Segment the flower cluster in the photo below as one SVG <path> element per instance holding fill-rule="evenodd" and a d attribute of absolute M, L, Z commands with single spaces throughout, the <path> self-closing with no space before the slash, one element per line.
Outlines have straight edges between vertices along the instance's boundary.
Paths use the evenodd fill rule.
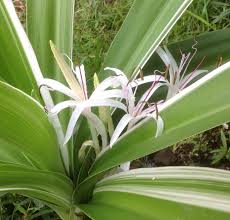
<path fill-rule="evenodd" d="M 179 66 L 176 62 L 174 58 L 166 46 L 162 47 L 164 48 L 159 47 L 156 51 L 159 56 L 164 63 L 166 67 L 166 73 L 164 77 L 168 88 L 168 93 L 166 99 L 167 100 L 171 98 L 188 86 L 196 79 L 203 75 L 203 74 L 209 72 L 206 70 L 199 70 L 200 65 L 202 64 L 203 60 L 199 63 L 197 67 L 190 73 L 187 73 L 188 68 L 192 60 L 196 54 L 197 50 L 196 46 L 197 42 L 191 47 L 194 51 L 194 53 L 191 53 L 185 54 L 181 52 L 181 60 Z M 169 76 L 168 78 L 167 76 L 167 72 Z"/>
<path fill-rule="evenodd" d="M 157 49 L 157 52 L 167 68 L 166 73 L 169 72 L 169 78 L 165 74 L 158 74 L 162 72 L 155 70 L 153 75 L 143 76 L 130 80 L 121 70 L 114 68 L 105 68 L 105 71 L 109 71 L 113 74 L 99 83 L 97 78 L 97 85 L 94 90 L 89 96 L 87 87 L 85 71 L 83 64 L 74 68 L 72 61 L 68 58 L 71 64 L 71 67 L 68 66 L 63 57 L 51 42 L 51 48 L 55 58 L 59 66 L 62 71 L 68 85 L 67 86 L 57 81 L 45 78 L 42 85 L 51 90 L 61 92 L 71 99 L 59 103 L 49 110 L 49 114 L 57 114 L 68 107 L 73 109 L 68 125 L 65 137 L 64 144 L 66 144 L 74 134 L 74 129 L 81 115 L 86 117 L 90 126 L 92 135 L 92 140 L 91 144 L 98 145 L 98 134 L 101 138 L 101 148 L 112 147 L 124 131 L 128 130 L 144 118 L 149 117 L 153 118 L 156 122 L 157 128 L 155 136 L 158 137 L 163 131 L 163 121 L 158 111 L 158 106 L 176 94 L 202 73 L 207 72 L 204 70 L 198 70 L 198 66 L 191 74 L 186 74 L 188 66 L 194 56 L 189 53 L 188 55 L 182 54 L 180 65 L 178 66 L 174 58 L 166 47 Z M 115 109 L 121 109 L 123 113 L 116 127 L 110 135 L 110 141 L 108 141 L 108 132 L 105 127 L 104 121 L 92 111 L 93 106 L 100 108 L 105 107 L 109 109 L 110 118 Z M 161 86 L 168 86 L 168 93 L 166 99 L 156 102 L 151 102 L 151 98 L 154 94 Z M 143 84 L 150 85 L 146 91 L 141 93 L 139 100 L 136 100 L 136 96 L 139 86 Z"/>

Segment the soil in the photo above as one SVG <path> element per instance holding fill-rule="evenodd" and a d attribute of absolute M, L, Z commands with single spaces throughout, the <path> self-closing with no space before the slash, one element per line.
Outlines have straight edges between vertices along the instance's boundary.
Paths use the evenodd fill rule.
<path fill-rule="evenodd" d="M 222 145 L 220 137 L 220 129 L 222 129 L 222 126 L 205 132 L 192 138 L 160 151 L 143 158 L 133 161 L 131 165 L 131 169 L 147 167 L 172 166 L 193 166 L 210 167 L 222 169 L 230 170 L 230 162 L 223 158 L 218 164 L 212 164 L 212 159 L 213 155 L 212 150 L 217 149 Z M 226 135 L 230 131 L 225 130 Z"/>

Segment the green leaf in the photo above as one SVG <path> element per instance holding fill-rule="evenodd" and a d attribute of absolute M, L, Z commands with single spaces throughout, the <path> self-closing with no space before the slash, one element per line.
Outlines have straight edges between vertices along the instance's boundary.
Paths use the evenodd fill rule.
<path fill-rule="evenodd" d="M 23 165 L 41 169 L 64 173 L 63 165 L 60 156 L 59 148 L 58 148 L 56 135 L 53 128 L 49 122 L 46 114 L 42 106 L 32 98 L 21 91 L 5 83 L 0 82 L 0 133 L 0 162 L 5 162 Z"/>
<path fill-rule="evenodd" d="M 64 54 L 71 58 L 72 58 L 73 30 L 74 8 L 75 0 L 70 0 L 66 1 L 60 0 L 41 0 L 37 1 L 31 0 L 27 0 L 27 33 L 31 43 L 34 49 L 40 66 L 43 74 L 45 78 L 49 78 L 54 79 L 60 82 L 66 83 L 65 79 L 62 73 L 55 60 L 50 47 L 50 40 L 54 42 L 55 46 Z M 60 120 L 63 133 L 66 130 L 68 123 L 70 115 L 69 109 L 67 109 L 58 115 Z M 52 93 L 54 104 L 65 100 L 66 98 L 64 95 L 58 92 Z M 74 162 L 68 161 L 67 156 L 67 152 L 63 152 L 63 157 L 65 161 L 67 170 L 69 165 Z M 73 153 L 72 144 L 70 141 L 67 146 L 63 147 L 69 150 L 69 155 Z M 58 133 L 60 145 L 64 142 Z"/>
<path fill-rule="evenodd" d="M 159 110 L 164 123 L 164 130 L 162 135 L 155 139 L 156 125 L 152 119 L 147 119 L 140 123 L 130 131 L 125 133 L 111 149 L 109 148 L 98 157 L 91 169 L 91 175 L 94 175 L 125 162 L 133 160 L 167 147 L 179 141 L 206 130 L 221 124 L 230 120 L 229 114 L 230 108 L 229 100 L 225 98 L 230 96 L 229 84 L 230 78 L 230 62 L 228 62 L 185 89 L 164 104 Z"/>
<path fill-rule="evenodd" d="M 138 169 L 125 172 L 106 178 L 97 184 L 92 200 L 87 204 L 83 204 L 79 205 L 80 209 L 86 214 L 94 220 L 107 219 L 143 220 L 164 219 L 178 220 L 176 219 L 191 220 L 201 219 L 204 220 L 229 219 L 230 215 L 230 175 L 229 171 L 218 170 L 207 168 L 185 167 L 165 167 L 161 168 Z"/>
<path fill-rule="evenodd" d="M 184 53 L 194 52 L 193 51 L 192 47 L 197 40 L 197 45 L 195 46 L 197 49 L 197 53 L 189 65 L 188 72 L 194 70 L 202 60 L 205 56 L 205 58 L 200 68 L 201 69 L 209 70 L 210 71 L 216 68 L 218 64 L 223 64 L 230 60 L 230 47 L 229 43 L 230 39 L 230 29 L 223 29 L 225 30 L 216 31 L 202 34 L 194 38 L 189 38 L 189 39 L 170 44 L 167 46 L 173 56 L 179 63 L 181 59 L 181 54 L 180 49 Z M 156 69 L 164 71 L 165 67 L 162 61 L 156 53 L 154 53 L 147 63 L 143 69 L 146 74 L 151 73 Z"/>
<path fill-rule="evenodd" d="M 73 186 L 71 180 L 64 175 L 47 171 L 43 171 L 23 166 L 6 163 L 0 163 L 0 192 L 9 192 L 18 193 L 22 195 L 41 200 L 46 204 L 50 206 L 58 212 L 65 213 L 70 213 L 72 206 L 72 198 Z"/>
<path fill-rule="evenodd" d="M 128 76 L 134 75 L 139 72 L 139 69 L 143 67 L 164 38 L 169 32 L 173 26 L 193 0 L 167 0 L 169 1 L 162 0 L 154 1 L 146 0 L 138 1 L 140 0 L 135 0 L 132 7 L 129 12 L 127 17 L 119 32 L 113 42 L 108 52 L 108 54 L 105 60 L 104 67 L 115 67 L 121 69 Z"/>
<path fill-rule="evenodd" d="M 41 78 L 41 74 L 32 48 L 14 9 L 12 2 L 7 0 L 2 0 L 0 3 L 0 26 L 3 31 L 0 32 L 0 40 L 1 44 L 0 57 L 1 63 L 0 72 L 0 76 L 5 81 L 16 87 L 30 95 L 31 95 L 32 91 L 38 100 L 40 96 L 37 85 L 37 81 Z M 36 76 L 32 75 L 36 72 Z"/>
<path fill-rule="evenodd" d="M 62 1 L 64 0 L 41 0 L 37 1 L 31 0 L 27 0 L 27 32 L 36 54 L 43 73 L 46 78 L 50 78 L 55 79 L 59 81 L 65 82 L 64 78 L 61 72 L 56 63 L 53 55 L 51 51 L 49 41 L 52 40 L 58 49 L 63 53 L 67 55 L 71 58 L 72 56 L 73 32 L 74 5 L 75 0 Z M 59 98 L 56 95 L 55 98 Z M 62 99 L 64 98 L 59 95 Z"/>

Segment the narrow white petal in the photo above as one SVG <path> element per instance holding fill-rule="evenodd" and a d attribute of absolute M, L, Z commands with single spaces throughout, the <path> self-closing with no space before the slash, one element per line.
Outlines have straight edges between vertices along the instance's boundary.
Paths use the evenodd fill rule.
<path fill-rule="evenodd" d="M 170 99 L 174 96 L 178 94 L 180 92 L 179 87 L 178 85 L 169 85 L 168 88 L 167 96 L 166 97 L 166 101 Z"/>
<path fill-rule="evenodd" d="M 84 111 L 83 114 L 92 124 L 95 128 L 98 134 L 101 136 L 102 140 L 102 145 L 104 149 L 106 147 L 108 142 L 107 139 L 107 133 L 105 127 L 103 123 L 98 117 L 97 115 L 89 111 Z"/>
<path fill-rule="evenodd" d="M 48 87 L 49 90 L 49 88 L 53 90 L 58 91 L 76 100 L 80 100 L 80 97 L 76 95 L 73 91 L 63 84 L 55 80 L 44 78 L 46 79 L 42 80 L 42 84 L 39 86 L 43 86 L 43 85 Z"/>
<path fill-rule="evenodd" d="M 170 61 L 170 59 L 165 51 L 159 46 L 156 51 L 157 53 L 160 57 L 164 63 L 167 68 L 169 65 L 169 71 L 168 69 L 170 77 L 170 81 L 171 85 L 173 83 L 174 75 L 175 74 L 174 70 Z"/>
<path fill-rule="evenodd" d="M 163 82 L 167 82 L 167 81 L 163 76 L 157 75 L 149 75 L 144 77 L 142 78 L 144 79 L 139 78 L 135 80 L 134 79 L 131 83 L 131 87 L 136 87 L 138 86 L 146 83 L 158 81 Z"/>
<path fill-rule="evenodd" d="M 156 138 L 160 136 L 163 132 L 164 128 L 164 122 L 160 115 L 156 116 L 156 113 L 151 114 L 147 115 L 147 116 L 151 117 L 155 120 L 157 125 L 157 129 L 155 135 Z"/>
<path fill-rule="evenodd" d="M 103 70 L 108 70 L 112 71 L 116 74 L 118 79 L 123 86 L 126 86 L 129 82 L 129 80 L 125 74 L 120 70 L 116 68 L 113 68 L 107 67 Z"/>
<path fill-rule="evenodd" d="M 66 144 L 70 139 L 74 132 L 74 129 L 77 122 L 83 110 L 84 109 L 80 107 L 76 107 L 72 114 L 70 119 L 68 125 L 65 137 L 64 144 Z"/>
<path fill-rule="evenodd" d="M 155 111 L 156 110 L 156 106 L 154 105 L 151 106 L 145 109 L 141 112 L 141 116 L 143 114 L 144 115 L 149 114 Z"/>
<path fill-rule="evenodd" d="M 136 116 L 130 121 L 130 122 L 127 129 L 129 130 L 130 129 L 141 120 L 149 116 L 147 115 L 149 114 L 144 114 Z"/>
<path fill-rule="evenodd" d="M 164 122 L 160 115 L 158 115 L 158 119 L 156 120 L 157 124 L 157 130 L 155 136 L 155 137 L 159 137 L 163 132 L 164 128 Z"/>
<path fill-rule="evenodd" d="M 130 114 L 125 114 L 121 119 L 118 124 L 111 138 L 110 143 L 110 147 L 114 146 L 113 145 L 117 140 L 125 128 L 128 124 L 133 118 Z"/>
<path fill-rule="evenodd" d="M 102 92 L 110 87 L 116 88 L 120 86 L 121 86 L 119 81 L 117 77 L 118 76 L 113 76 L 109 77 L 102 81 L 97 87 L 94 91 L 91 96 L 95 95 L 99 92 Z"/>
<path fill-rule="evenodd" d="M 77 104 L 77 102 L 73 100 L 67 100 L 69 101 L 64 101 L 59 103 L 53 107 L 50 111 L 51 114 L 57 114 L 61 111 L 69 107 L 75 107 Z"/>
<path fill-rule="evenodd" d="M 194 83 L 188 87 L 187 87 L 184 89 L 178 94 L 171 99 L 167 100 L 169 101 L 164 102 L 164 104 L 159 108 L 159 112 L 160 112 L 166 109 L 179 100 L 180 100 L 185 96 L 204 84 L 209 80 L 215 77 L 220 74 L 225 70 L 229 68 L 230 68 L 230 62 L 228 62 L 214 70 L 208 74 L 205 75 L 205 76 L 198 80 Z"/>
<path fill-rule="evenodd" d="M 110 99 L 90 99 L 82 103 L 84 106 L 84 108 L 90 107 L 105 106 L 117 108 L 119 108 L 125 111 L 127 111 L 127 109 L 125 105 L 118 101 Z"/>
<path fill-rule="evenodd" d="M 129 111 L 131 112 L 132 111 L 134 107 L 135 97 L 131 87 L 129 79 L 127 77 L 121 70 L 114 68 L 106 67 L 105 70 L 109 70 L 115 72 L 116 76 L 117 74 L 117 79 L 119 82 L 123 90 L 124 94 L 124 95 L 126 98 L 127 103 Z"/>
<path fill-rule="evenodd" d="M 86 96 L 86 100 L 88 95 L 87 92 L 86 78 L 84 65 L 79 65 L 81 66 L 76 66 L 74 71 L 74 75 L 75 74 L 80 85 Z"/>
<path fill-rule="evenodd" d="M 95 93 L 92 95 L 91 95 L 90 99 L 100 99 L 115 98 L 125 98 L 125 97 L 122 90 L 120 89 L 110 89 L 112 90 L 107 90 L 100 92 Z"/>
<path fill-rule="evenodd" d="M 141 113 L 140 115 L 145 115 L 150 114 L 156 110 L 156 106 L 154 105 L 153 105 L 149 107 L 144 109 Z M 157 107 L 161 106 L 164 102 L 164 100 L 159 101 L 157 103 Z"/>
<path fill-rule="evenodd" d="M 166 84 L 162 83 L 157 83 L 153 88 L 151 87 L 143 94 L 136 106 L 134 110 L 135 113 L 133 114 L 140 114 L 147 103 L 148 101 L 157 90 L 160 87 Z"/>
<path fill-rule="evenodd" d="M 179 73 L 179 69 L 177 64 L 174 58 L 166 46 L 164 46 L 164 49 L 166 53 L 168 58 L 169 58 L 170 62 L 171 66 L 172 64 L 173 71 Z"/>
<path fill-rule="evenodd" d="M 180 88 L 182 89 L 186 87 L 187 85 L 188 84 L 194 79 L 200 75 L 204 73 L 206 73 L 209 71 L 207 70 L 197 70 L 185 76 L 180 82 Z"/>
<path fill-rule="evenodd" d="M 140 99 L 140 101 L 138 102 L 148 101 L 151 97 L 156 91 L 157 89 L 166 84 L 162 83 L 158 83 L 153 87 L 155 88 L 151 88 L 146 91 Z"/>
<path fill-rule="evenodd" d="M 156 50 L 156 52 L 162 60 L 164 62 L 165 66 L 167 66 L 171 64 L 169 58 L 164 50 L 159 46 Z"/>

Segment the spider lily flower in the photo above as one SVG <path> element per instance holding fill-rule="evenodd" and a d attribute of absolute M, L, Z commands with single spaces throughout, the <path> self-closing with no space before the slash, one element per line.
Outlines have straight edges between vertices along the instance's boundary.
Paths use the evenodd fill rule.
<path fill-rule="evenodd" d="M 118 89 L 114 89 L 106 90 L 115 83 L 113 78 L 108 78 L 98 85 L 98 86 L 90 96 L 88 96 L 86 81 L 85 70 L 83 65 L 77 66 L 74 70 L 72 62 L 72 69 L 68 66 L 63 57 L 51 41 L 51 48 L 55 58 L 64 76 L 69 87 L 57 81 L 50 79 L 44 79 L 42 86 L 46 86 L 50 90 L 61 92 L 70 98 L 70 100 L 64 101 L 57 104 L 51 109 L 48 110 L 51 115 L 56 114 L 67 108 L 72 108 L 74 109 L 70 118 L 65 137 L 64 144 L 68 142 L 73 134 L 75 126 L 80 116 L 81 115 L 85 116 L 96 131 L 102 138 L 102 143 L 103 147 L 107 146 L 107 133 L 103 123 L 98 117 L 97 115 L 91 112 L 91 107 L 106 106 L 110 107 L 119 108 L 126 111 L 126 106 L 118 100 L 114 100 L 113 98 L 122 97 L 122 91 Z"/>
<path fill-rule="evenodd" d="M 127 106 L 128 106 L 128 110 L 130 113 L 133 109 L 135 104 L 135 96 L 138 86 L 139 86 L 146 83 L 153 83 L 166 82 L 166 81 L 163 76 L 154 74 L 154 75 L 143 76 L 143 77 L 131 80 L 129 80 L 127 76 L 120 70 L 116 68 L 112 68 L 108 67 L 104 69 L 107 70 L 112 71 L 114 72 L 116 76 L 114 78 L 116 79 L 116 83 L 114 83 L 114 87 L 119 86 L 121 86 L 123 95 L 122 93 L 123 98 L 125 98 Z M 155 91 L 154 88 L 152 91 L 151 89 L 150 96 L 147 98 L 149 99 Z M 142 101 L 144 100 L 139 100 Z M 134 92 L 133 90 L 134 88 Z"/>
<path fill-rule="evenodd" d="M 157 113 L 157 104 L 151 104 L 145 109 L 146 105 L 151 97 L 159 87 L 163 86 L 165 83 L 160 81 L 163 80 L 162 76 L 151 75 L 151 76 L 142 77 L 142 79 L 137 79 L 130 82 L 125 74 L 121 71 L 115 68 L 106 68 L 106 70 L 110 70 L 114 71 L 119 78 L 121 86 L 125 96 L 128 107 L 128 112 L 122 117 L 117 126 L 111 138 L 110 143 L 110 147 L 112 147 L 126 127 L 129 129 L 141 120 L 147 117 L 151 117 L 155 119 L 157 123 L 157 130 L 155 136 L 161 135 L 163 128 L 163 121 L 161 117 Z M 152 84 L 148 90 L 144 93 L 135 106 L 135 93 L 133 90 L 140 85 L 148 82 L 152 82 Z"/>
<path fill-rule="evenodd" d="M 182 54 L 181 60 L 179 65 L 179 67 L 174 58 L 166 46 L 164 46 L 164 48 L 159 47 L 156 51 L 159 56 L 162 60 L 167 68 L 166 72 L 170 73 L 169 74 L 169 79 L 166 78 L 165 76 L 166 84 L 168 87 L 168 93 L 166 99 L 167 100 L 174 96 L 186 87 L 197 77 L 204 73 L 206 73 L 209 71 L 205 70 L 200 70 L 198 69 L 201 64 L 203 60 L 201 62 L 196 68 L 195 70 L 188 74 L 186 74 L 188 68 L 191 61 L 195 55 L 197 51 L 197 49 L 195 46 L 197 43 L 192 46 L 192 49 L 194 49 L 194 53 L 193 54 L 189 53 L 186 55 L 187 54 Z"/>

